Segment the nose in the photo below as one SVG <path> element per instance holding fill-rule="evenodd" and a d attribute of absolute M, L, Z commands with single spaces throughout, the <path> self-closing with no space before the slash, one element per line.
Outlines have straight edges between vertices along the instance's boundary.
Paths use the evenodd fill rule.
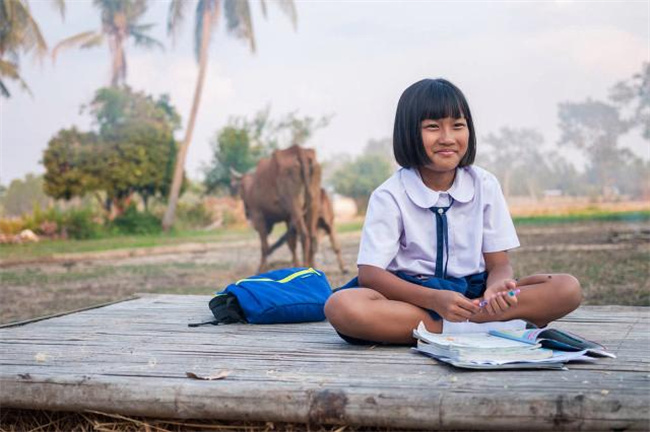
<path fill-rule="evenodd" d="M 438 141 L 439 141 L 439 144 L 444 145 L 450 145 L 454 143 L 453 132 L 452 128 L 446 127 L 442 127 L 440 133 Z"/>

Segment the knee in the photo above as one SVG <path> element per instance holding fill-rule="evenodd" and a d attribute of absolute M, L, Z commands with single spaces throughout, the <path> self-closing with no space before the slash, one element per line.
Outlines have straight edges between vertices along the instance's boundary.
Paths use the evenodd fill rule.
<path fill-rule="evenodd" d="M 324 308 L 324 312 L 327 319 L 336 329 L 339 323 L 346 321 L 346 317 L 350 314 L 350 302 L 347 301 L 345 291 L 339 291 L 331 295 L 325 304 Z"/>
<path fill-rule="evenodd" d="M 566 305 L 570 310 L 574 310 L 580 306 L 583 296 L 582 290 L 578 279 L 571 275 L 566 274 L 556 276 L 559 277 L 558 286 L 560 293 Z"/>
<path fill-rule="evenodd" d="M 354 290 L 344 290 L 332 294 L 326 303 L 324 309 L 325 315 L 327 319 L 334 328 L 338 330 L 346 330 L 350 327 L 357 327 L 364 324 L 368 318 L 364 311 L 368 308 L 364 307 L 367 298 Z"/>

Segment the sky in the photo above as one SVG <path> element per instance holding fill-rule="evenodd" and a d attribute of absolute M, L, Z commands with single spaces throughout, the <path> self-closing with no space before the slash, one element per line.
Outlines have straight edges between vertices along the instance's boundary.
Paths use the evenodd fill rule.
<path fill-rule="evenodd" d="M 272 116 L 279 117 L 294 110 L 304 117 L 334 115 L 328 127 L 318 131 L 306 145 L 315 148 L 321 160 L 359 154 L 370 139 L 391 137 L 396 104 L 404 88 L 423 78 L 445 77 L 461 88 L 469 101 L 477 132 L 479 154 L 482 138 L 504 126 L 534 128 L 544 136 L 547 148 L 556 148 L 580 162 L 579 154 L 559 142 L 558 103 L 605 99 L 614 83 L 631 78 L 650 57 L 650 1 L 296 1 L 298 24 L 295 30 L 286 16 L 270 0 L 265 20 L 256 1 L 251 2 L 258 51 L 252 55 L 246 44 L 227 35 L 222 27 L 212 39 L 207 76 L 194 134 L 185 165 L 190 178 L 201 178 L 201 167 L 212 159 L 210 141 L 232 116 L 250 116 L 270 104 Z M 21 59 L 21 74 L 32 90 L 33 97 L 10 83 L 11 99 L 0 99 L 0 183 L 6 184 L 29 173 L 43 173 L 42 152 L 59 129 L 75 126 L 85 131 L 93 127 L 89 116 L 80 112 L 80 107 L 90 101 L 98 88 L 109 84 L 110 59 L 107 46 L 86 50 L 71 49 L 60 54 L 55 64 L 49 58 L 39 63 L 26 56 Z M 185 123 L 189 115 L 198 68 L 193 49 L 194 7 L 188 8 L 187 18 L 174 45 L 165 30 L 169 2 L 152 0 L 143 22 L 156 24 L 150 34 L 162 42 L 167 49 L 149 51 L 127 44 L 127 83 L 134 89 L 156 95 L 167 93 Z M 100 17 L 91 0 L 68 0 L 64 22 L 49 0 L 30 0 L 31 9 L 50 47 L 66 37 L 100 27 Z M 644 159 L 650 158 L 649 146 L 634 132 L 621 141 Z"/>

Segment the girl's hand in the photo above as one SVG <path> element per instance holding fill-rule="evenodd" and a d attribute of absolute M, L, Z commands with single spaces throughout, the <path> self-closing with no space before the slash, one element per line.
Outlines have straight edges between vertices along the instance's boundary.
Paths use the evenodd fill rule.
<path fill-rule="evenodd" d="M 487 313 L 491 315 L 496 315 L 504 312 L 508 309 L 517 305 L 518 301 L 514 291 L 516 288 L 516 281 L 509 278 L 487 288 L 484 294 L 484 300 L 488 302 L 484 308 Z"/>
<path fill-rule="evenodd" d="M 457 292 L 445 290 L 432 290 L 431 293 L 435 295 L 431 309 L 435 311 L 445 319 L 452 322 L 460 322 L 468 320 L 473 315 L 479 312 L 480 309 L 478 305 L 479 300 L 470 300 L 461 294 Z"/>

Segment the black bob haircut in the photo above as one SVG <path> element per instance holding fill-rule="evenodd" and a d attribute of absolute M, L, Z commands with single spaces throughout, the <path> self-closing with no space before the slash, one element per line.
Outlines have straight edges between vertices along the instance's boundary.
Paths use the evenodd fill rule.
<path fill-rule="evenodd" d="M 421 122 L 426 119 L 459 118 L 464 117 L 467 123 L 469 131 L 468 150 L 459 163 L 459 167 L 471 165 L 474 161 L 476 153 L 476 137 L 470 109 L 466 99 L 461 90 L 447 80 L 439 78 L 437 79 L 425 79 L 417 82 L 406 89 L 401 96 L 398 103 L 394 125 L 393 142 L 393 148 L 395 159 L 400 166 L 407 168 L 424 166 L 431 163 L 424 149 L 421 131 Z"/>

